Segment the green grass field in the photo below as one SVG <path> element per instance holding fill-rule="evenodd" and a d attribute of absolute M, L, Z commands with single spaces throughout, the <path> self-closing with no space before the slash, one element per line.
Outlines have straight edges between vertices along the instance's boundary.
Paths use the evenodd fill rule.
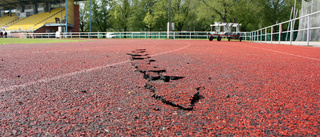
<path fill-rule="evenodd" d="M 62 39 L 33 39 L 17 38 L 0 38 L 0 45 L 9 44 L 25 44 L 42 43 L 53 43 L 70 42 L 76 42 L 87 41 L 85 40 L 78 40 Z"/>

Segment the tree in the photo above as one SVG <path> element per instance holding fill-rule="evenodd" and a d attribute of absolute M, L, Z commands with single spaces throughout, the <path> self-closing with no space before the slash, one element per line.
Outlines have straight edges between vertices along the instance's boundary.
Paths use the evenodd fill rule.
<path fill-rule="evenodd" d="M 186 24 L 187 22 L 187 20 L 190 14 L 189 14 L 191 2 L 191 0 L 173 0 L 172 3 L 172 11 L 173 21 L 175 24 L 175 28 L 179 31 L 181 31 Z"/>
<path fill-rule="evenodd" d="M 294 1 L 292 0 L 259 0 L 260 4 L 262 8 L 261 13 L 262 18 L 261 21 L 261 27 L 272 25 L 277 23 L 278 22 L 282 22 L 288 20 L 289 20 L 292 7 L 294 7 Z M 297 0 L 296 9 L 299 8 L 300 10 L 301 1 L 299 0 Z"/>
<path fill-rule="evenodd" d="M 232 11 L 237 4 L 237 3 L 234 2 L 234 0 L 200 0 L 215 13 L 219 15 L 222 21 L 223 22 L 227 22 L 228 17 L 232 14 Z"/>
<path fill-rule="evenodd" d="M 147 11 L 149 12 L 147 12 L 145 17 L 143 21 L 146 25 L 149 31 L 151 31 L 155 24 L 156 24 L 156 20 L 155 20 L 154 16 L 150 15 L 152 14 L 150 10 Z"/>
<path fill-rule="evenodd" d="M 97 31 L 104 32 L 111 28 L 112 23 L 110 19 L 110 15 L 109 15 L 111 7 L 109 1 L 101 0 L 92 0 L 91 3 L 92 7 L 91 9 L 91 13 L 92 31 Z M 89 31 L 89 18 L 90 14 L 89 7 L 89 1 L 84 2 L 86 3 L 80 5 L 80 12 L 79 10 L 80 18 L 80 31 Z"/>
<path fill-rule="evenodd" d="M 110 10 L 109 5 L 109 1 L 99 0 L 92 0 L 92 17 L 93 15 L 92 22 L 92 29 L 93 31 L 97 31 L 106 32 L 107 30 L 107 29 L 111 27 L 111 23 L 109 19 L 110 19 L 109 10 Z"/>
<path fill-rule="evenodd" d="M 110 12 L 110 15 L 112 19 L 113 23 L 113 28 L 120 31 L 128 31 L 129 25 L 128 19 L 130 18 L 131 12 L 131 8 L 129 0 L 115 0 L 113 4 L 114 4 L 114 6 Z"/>
<path fill-rule="evenodd" d="M 79 24 L 80 32 L 84 32 L 89 30 L 88 24 L 88 20 L 86 20 L 87 16 L 88 16 L 87 13 L 88 15 L 87 11 L 89 10 L 86 9 L 86 5 L 85 7 L 82 3 L 80 6 L 79 13 L 80 18 L 79 19 Z"/>
<path fill-rule="evenodd" d="M 149 17 L 153 17 L 153 8 L 154 4 L 159 0 L 133 0 L 132 3 L 131 9 L 131 13 L 132 13 L 128 21 L 130 22 L 129 24 L 129 28 L 134 31 L 142 31 L 149 30 L 153 28 L 148 29 L 146 22 L 144 20 L 148 13 Z"/>

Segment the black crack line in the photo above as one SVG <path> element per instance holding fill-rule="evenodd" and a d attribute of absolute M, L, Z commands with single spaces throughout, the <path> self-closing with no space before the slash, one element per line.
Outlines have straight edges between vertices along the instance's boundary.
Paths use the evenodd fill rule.
<path fill-rule="evenodd" d="M 165 76 L 160 73 L 166 72 L 166 70 L 165 69 L 153 70 L 139 70 L 139 68 L 136 64 L 132 63 L 133 66 L 138 69 L 138 71 L 144 74 L 144 79 L 146 79 L 149 81 L 147 82 L 160 80 L 165 82 L 169 82 L 172 80 L 179 80 L 184 78 L 185 77 L 177 76 Z M 192 111 L 193 110 L 193 106 L 201 99 L 205 97 L 201 96 L 199 92 L 201 88 L 205 88 L 203 87 L 197 87 L 196 90 L 198 91 L 197 93 L 193 95 L 192 99 L 190 101 L 190 107 L 184 107 L 178 104 L 176 104 L 172 102 L 165 99 L 165 97 L 157 95 L 158 94 L 153 94 L 152 97 L 160 101 L 165 104 L 169 105 L 173 107 L 176 107 L 180 109 L 188 111 Z M 155 62 L 155 60 L 149 58 L 148 54 L 141 55 L 140 53 L 145 53 L 146 51 L 146 49 L 137 49 L 133 51 L 131 52 L 133 53 L 128 53 L 126 54 L 131 56 L 131 61 L 138 60 L 143 60 L 147 59 L 150 61 L 146 64 L 150 64 L 150 62 Z M 156 91 L 155 87 L 152 86 L 147 83 L 145 84 L 145 88 L 151 91 L 151 92 L 156 93 Z M 157 74 L 157 76 L 152 76 L 145 73 L 150 72 Z"/>

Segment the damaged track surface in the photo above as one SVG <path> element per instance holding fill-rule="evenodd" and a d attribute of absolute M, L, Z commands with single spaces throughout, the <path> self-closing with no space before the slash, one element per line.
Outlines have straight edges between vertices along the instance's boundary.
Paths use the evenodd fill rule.
<path fill-rule="evenodd" d="M 225 135 L 252 135 L 279 136 L 284 135 L 307 136 L 320 134 L 320 110 L 319 106 L 320 90 L 320 49 L 316 48 L 282 45 L 275 45 L 241 42 L 228 42 L 151 40 L 95 40 L 91 42 L 52 44 L 16 45 L 0 45 L 0 136 L 28 135 L 57 136 L 113 135 L 136 136 L 144 135 L 149 136 L 162 135 L 166 136 Z M 136 61 L 137 64 L 151 64 L 160 68 L 165 68 L 167 76 L 176 76 L 177 78 L 170 83 L 182 88 L 206 87 L 199 94 L 205 98 L 195 101 L 192 111 L 187 111 L 163 103 L 163 99 L 157 100 L 151 96 L 155 95 L 144 87 L 147 81 L 142 74 L 137 72 L 126 54 L 136 49 L 147 49 L 149 55 L 153 61 L 148 62 Z"/>
<path fill-rule="evenodd" d="M 154 65 L 150 62 L 155 62 L 148 54 L 144 54 L 146 51 L 146 49 L 135 49 L 131 53 L 127 53 L 127 55 L 131 55 L 130 60 L 132 61 L 132 65 L 141 73 L 143 74 L 143 78 L 149 81 L 145 84 L 145 88 L 150 90 L 151 92 L 155 93 L 155 94 L 151 96 L 157 100 L 159 100 L 168 105 L 179 108 L 183 110 L 193 110 L 193 107 L 195 103 L 199 101 L 199 100 L 202 96 L 199 93 L 200 87 L 194 88 L 190 87 L 188 88 L 184 88 L 189 86 L 185 84 L 178 86 L 176 84 L 170 81 L 177 80 L 184 78 L 185 77 L 177 76 L 171 76 L 166 73 L 166 69 L 159 68 L 159 67 Z M 134 62 L 138 60 L 143 60 L 144 63 L 136 64 L 138 63 Z M 139 56 L 139 58 L 136 57 Z"/>

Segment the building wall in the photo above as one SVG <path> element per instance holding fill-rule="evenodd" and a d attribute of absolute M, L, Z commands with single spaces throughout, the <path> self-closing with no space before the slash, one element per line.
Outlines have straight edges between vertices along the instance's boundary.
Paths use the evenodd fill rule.
<path fill-rule="evenodd" d="M 49 33 L 56 33 L 54 32 L 58 31 L 58 27 L 54 27 L 50 26 L 52 27 L 42 27 L 35 32 L 36 33 L 47 33 L 49 29 Z"/>
<path fill-rule="evenodd" d="M 79 5 L 74 5 L 74 27 L 72 28 L 72 32 L 79 32 L 80 19 L 79 10 Z"/>

